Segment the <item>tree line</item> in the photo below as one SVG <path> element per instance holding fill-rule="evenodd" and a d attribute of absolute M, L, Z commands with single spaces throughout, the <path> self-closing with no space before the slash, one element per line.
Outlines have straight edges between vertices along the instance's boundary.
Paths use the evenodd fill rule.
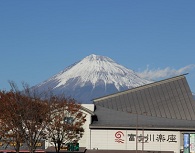
<path fill-rule="evenodd" d="M 29 152 L 34 153 L 37 147 L 37 143 L 43 140 L 48 140 L 55 146 L 56 152 L 59 152 L 63 145 L 63 144 L 70 143 L 74 142 L 75 143 L 83 136 L 84 132 L 83 126 L 86 120 L 86 116 L 81 109 L 81 105 L 77 103 L 74 99 L 61 96 L 50 95 L 49 98 L 40 98 L 35 91 L 31 91 L 28 85 L 23 85 L 24 90 L 20 91 L 18 89 L 14 82 L 10 82 L 12 89 L 9 91 L 0 91 L 0 141 L 7 145 L 12 143 L 16 152 L 17 153 L 20 151 L 21 143 L 26 143 L 28 148 Z"/>

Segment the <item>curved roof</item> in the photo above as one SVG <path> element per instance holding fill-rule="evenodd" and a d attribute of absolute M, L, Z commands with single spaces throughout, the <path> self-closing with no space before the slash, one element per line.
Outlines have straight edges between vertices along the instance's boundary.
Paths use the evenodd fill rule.
<path fill-rule="evenodd" d="M 94 112 L 87 108 L 81 105 L 81 110 L 82 110 L 88 113 L 93 116 L 94 114 L 95 116 Z"/>

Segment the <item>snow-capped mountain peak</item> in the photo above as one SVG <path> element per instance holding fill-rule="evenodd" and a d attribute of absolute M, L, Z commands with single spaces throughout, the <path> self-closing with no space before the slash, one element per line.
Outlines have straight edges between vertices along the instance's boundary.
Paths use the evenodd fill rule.
<path fill-rule="evenodd" d="M 91 82 L 93 86 L 94 88 L 96 84 L 99 80 L 103 81 L 105 84 L 109 84 L 114 83 L 117 89 L 120 90 L 120 86 L 126 85 L 128 87 L 133 87 L 145 84 L 148 82 L 138 77 L 133 71 L 126 68 L 118 64 L 111 59 L 107 57 L 92 54 L 86 57 L 75 65 L 69 69 L 55 76 L 55 78 L 59 83 L 56 87 L 56 88 L 61 86 L 66 85 L 67 81 L 73 78 L 77 78 L 78 80 L 75 84 L 75 86 L 79 85 L 80 87 L 84 86 L 86 82 Z"/>
<path fill-rule="evenodd" d="M 91 99 L 96 97 L 96 92 L 98 96 L 102 96 L 106 94 L 110 94 L 114 92 L 120 91 L 150 83 L 150 82 L 137 76 L 135 72 L 122 66 L 123 65 L 118 64 L 110 58 L 103 56 L 91 54 L 80 61 L 68 67 L 63 71 L 62 71 L 51 78 L 42 83 L 37 86 L 40 89 L 45 89 L 49 88 L 49 89 L 54 91 L 54 93 L 60 93 L 69 94 L 76 99 L 80 98 L 85 101 L 86 101 L 82 96 L 78 97 L 80 91 L 85 89 L 85 93 L 81 93 Z"/>

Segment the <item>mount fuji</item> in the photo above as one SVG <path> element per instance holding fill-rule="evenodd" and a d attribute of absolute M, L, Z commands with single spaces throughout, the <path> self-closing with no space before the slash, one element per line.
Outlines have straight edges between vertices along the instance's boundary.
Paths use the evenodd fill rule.
<path fill-rule="evenodd" d="M 115 93 L 121 91 L 151 83 L 150 81 L 144 79 L 139 77 L 134 71 L 130 70 L 119 64 L 118 64 L 110 58 L 103 56 L 95 55 L 93 54 L 86 57 L 80 61 L 71 65 L 59 73 L 55 75 L 47 80 L 39 84 L 32 87 L 39 92 L 47 91 L 51 91 L 53 94 L 58 95 L 62 94 L 66 97 L 70 97 L 76 99 L 80 103 L 92 103 L 92 99 Z"/>

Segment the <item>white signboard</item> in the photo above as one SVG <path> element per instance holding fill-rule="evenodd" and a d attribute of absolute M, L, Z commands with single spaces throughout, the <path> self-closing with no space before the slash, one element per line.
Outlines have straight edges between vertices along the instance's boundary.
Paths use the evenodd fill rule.
<path fill-rule="evenodd" d="M 152 131 L 138 130 L 140 131 L 132 130 L 92 130 L 91 133 L 91 148 L 105 149 L 126 150 L 136 150 L 165 151 L 172 151 L 177 152 L 179 153 L 180 149 L 180 132 L 168 131 Z"/>

